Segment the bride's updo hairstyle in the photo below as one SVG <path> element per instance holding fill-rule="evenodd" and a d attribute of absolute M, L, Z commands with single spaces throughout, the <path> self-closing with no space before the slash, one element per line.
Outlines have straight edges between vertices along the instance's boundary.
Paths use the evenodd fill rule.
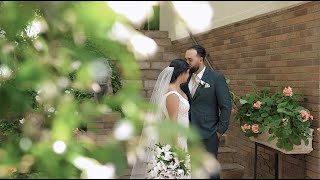
<path fill-rule="evenodd" d="M 185 60 L 181 59 L 175 59 L 170 63 L 169 67 L 174 67 L 174 69 L 171 80 L 170 79 L 170 83 L 174 83 L 181 74 L 186 73 L 189 68 L 189 65 Z"/>

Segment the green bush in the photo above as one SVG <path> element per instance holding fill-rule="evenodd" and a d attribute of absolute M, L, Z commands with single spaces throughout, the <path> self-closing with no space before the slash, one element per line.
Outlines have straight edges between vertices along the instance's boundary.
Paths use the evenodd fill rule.
<path fill-rule="evenodd" d="M 90 164 L 98 168 L 107 168 L 111 173 L 102 177 L 117 177 L 124 173 L 127 164 L 126 155 L 134 150 L 139 141 L 138 135 L 140 134 L 145 118 L 144 113 L 151 107 L 148 103 L 140 94 L 141 87 L 134 81 L 121 85 L 121 79 L 140 79 L 139 66 L 132 51 L 126 45 L 114 40 L 107 36 L 115 23 L 119 22 L 127 26 L 131 25 L 126 18 L 120 16 L 111 9 L 106 2 L 23 2 L 17 2 L 1 1 L 0 6 L 0 117 L 0 178 L 53 178 L 64 179 L 85 177 L 89 170 L 86 165 Z M 87 137 L 76 137 L 73 131 L 78 127 L 89 122 L 93 122 L 105 114 L 111 109 L 122 111 L 121 121 L 126 121 L 132 126 L 134 130 L 130 139 L 120 140 L 113 136 L 108 136 L 103 143 L 98 143 Z M 91 63 L 100 58 L 111 59 L 113 96 L 105 97 L 98 102 L 93 99 L 92 88 L 95 79 L 90 71 Z M 160 131 L 161 135 L 171 132 L 192 133 L 188 130 L 172 122 L 161 123 Z M 189 153 L 195 152 L 193 164 L 198 165 L 204 162 L 196 157 L 204 155 L 196 138 L 191 138 L 195 146 L 190 146 Z M 109 171 L 100 171 L 100 173 L 91 173 L 91 175 L 100 175 Z M 32 30 L 32 25 L 37 28 Z M 121 78 L 118 74 L 121 70 Z"/>

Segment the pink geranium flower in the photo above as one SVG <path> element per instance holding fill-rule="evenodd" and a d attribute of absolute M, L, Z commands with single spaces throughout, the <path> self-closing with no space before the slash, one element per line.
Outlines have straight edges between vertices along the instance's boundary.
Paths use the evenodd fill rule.
<path fill-rule="evenodd" d="M 245 124 L 241 126 L 242 131 L 245 132 L 247 132 L 245 131 L 251 128 L 251 126 L 247 124 L 246 124 Z"/>
<path fill-rule="evenodd" d="M 306 110 L 302 110 L 301 109 L 300 114 L 303 119 L 303 122 L 305 122 L 309 120 L 310 115 Z M 312 118 L 313 120 L 313 117 Z"/>
<path fill-rule="evenodd" d="M 253 124 L 252 127 L 252 131 L 255 133 L 259 133 L 259 125 L 257 124 Z"/>
<path fill-rule="evenodd" d="M 289 85 L 288 88 L 284 88 L 283 92 L 284 96 L 292 96 L 293 94 L 292 89 Z"/>
<path fill-rule="evenodd" d="M 259 109 L 260 108 L 262 103 L 259 101 L 258 101 L 254 103 L 253 107 Z"/>

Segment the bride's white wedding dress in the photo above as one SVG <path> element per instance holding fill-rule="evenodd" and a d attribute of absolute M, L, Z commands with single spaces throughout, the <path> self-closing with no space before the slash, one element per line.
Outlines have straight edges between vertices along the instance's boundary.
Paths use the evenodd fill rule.
<path fill-rule="evenodd" d="M 174 67 L 167 66 L 159 75 L 157 81 L 155 85 L 150 99 L 150 103 L 158 106 L 160 111 L 151 112 L 154 116 L 153 120 L 160 121 L 164 119 L 169 117 L 168 112 L 166 106 L 166 99 L 169 95 L 174 94 L 179 97 L 179 107 L 178 112 L 177 123 L 178 123 L 187 128 L 189 127 L 189 119 L 188 114 L 190 107 L 189 101 L 176 91 L 168 91 L 170 82 L 172 78 Z M 148 177 L 147 172 L 148 174 L 148 169 L 147 164 L 151 161 L 153 152 L 150 147 L 159 141 L 159 137 L 155 136 L 155 137 L 149 132 L 150 128 L 144 128 L 149 126 L 146 120 L 144 126 L 142 133 L 138 147 L 139 147 L 142 153 L 134 164 L 130 178 L 131 179 L 143 179 Z M 178 147 L 188 152 L 187 138 L 178 134 L 177 137 L 177 143 Z M 177 177 L 175 178 L 187 179 L 191 179 L 191 174 L 183 177 Z M 190 166 L 190 164 L 186 166 Z"/>
<path fill-rule="evenodd" d="M 168 96 L 172 94 L 176 94 L 179 98 L 179 107 L 178 112 L 177 123 L 178 123 L 187 128 L 189 127 L 189 119 L 188 112 L 190 108 L 190 105 L 187 99 L 186 99 L 180 94 L 176 91 L 170 91 L 164 95 L 164 101 L 165 101 Z M 186 151 L 188 151 L 187 140 L 187 138 L 183 136 L 179 135 L 178 134 L 177 144 L 178 146 Z M 164 111 L 164 112 L 167 118 L 169 117 L 168 114 L 167 108 L 165 106 Z M 182 179 L 191 179 L 191 175 L 188 175 L 181 178 Z M 166 103 L 162 103 L 164 104 Z M 190 165 L 189 166 L 190 168 Z"/>
<path fill-rule="evenodd" d="M 190 106 L 188 100 L 186 99 L 180 94 L 176 91 L 171 91 L 167 93 L 166 93 L 164 97 L 164 99 L 165 101 L 167 97 L 172 94 L 176 94 L 179 98 L 179 108 L 178 112 L 177 123 L 178 123 L 187 128 L 189 127 L 189 120 L 188 113 Z M 177 143 L 180 148 L 187 150 L 187 140 L 185 137 L 178 135 Z M 164 112 L 167 118 L 169 117 L 166 107 L 164 107 Z"/>

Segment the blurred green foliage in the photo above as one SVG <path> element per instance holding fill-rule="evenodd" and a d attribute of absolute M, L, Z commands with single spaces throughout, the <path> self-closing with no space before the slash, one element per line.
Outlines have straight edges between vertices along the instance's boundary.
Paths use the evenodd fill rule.
<path fill-rule="evenodd" d="M 160 7 L 159 5 L 155 5 L 154 7 L 153 5 L 153 16 L 150 18 L 149 19 L 144 25 L 143 30 L 159 30 L 160 26 Z"/>
<path fill-rule="evenodd" d="M 65 2 L 61 1 L 49 2 L 2 2 L 0 4 L 0 110 L 0 178 L 77 178 L 84 177 L 85 170 L 75 161 L 81 157 L 91 158 L 90 163 L 95 161 L 101 166 L 110 163 L 115 166 L 115 173 L 113 177 L 117 177 L 125 171 L 127 164 L 126 153 L 136 147 L 145 117 L 143 113 L 151 107 L 140 94 L 140 85 L 133 80 L 121 85 L 122 79 L 139 80 L 140 76 L 139 66 L 133 53 L 124 45 L 107 37 L 107 32 L 109 32 L 116 21 L 130 25 L 128 20 L 117 14 L 104 2 Z M 87 137 L 79 137 L 74 134 L 74 129 L 85 123 L 93 122 L 106 114 L 105 108 L 122 111 L 122 117 L 119 121 L 127 120 L 133 124 L 134 130 L 133 136 L 129 141 L 119 140 L 112 136 L 108 136 L 102 143 L 98 143 Z M 112 83 L 114 95 L 105 97 L 98 102 L 93 99 L 92 88 L 94 74 L 90 73 L 91 64 L 100 58 L 111 59 L 109 63 L 112 68 Z M 161 134 L 178 131 L 191 137 L 191 141 L 196 145 L 190 148 L 190 152 L 200 156 L 204 153 L 199 148 L 194 134 L 179 125 L 170 127 L 170 123 L 161 124 L 166 127 L 159 127 Z M 29 27 L 35 22 L 39 28 L 32 31 Z M 201 160 L 192 162 L 201 165 Z"/>

